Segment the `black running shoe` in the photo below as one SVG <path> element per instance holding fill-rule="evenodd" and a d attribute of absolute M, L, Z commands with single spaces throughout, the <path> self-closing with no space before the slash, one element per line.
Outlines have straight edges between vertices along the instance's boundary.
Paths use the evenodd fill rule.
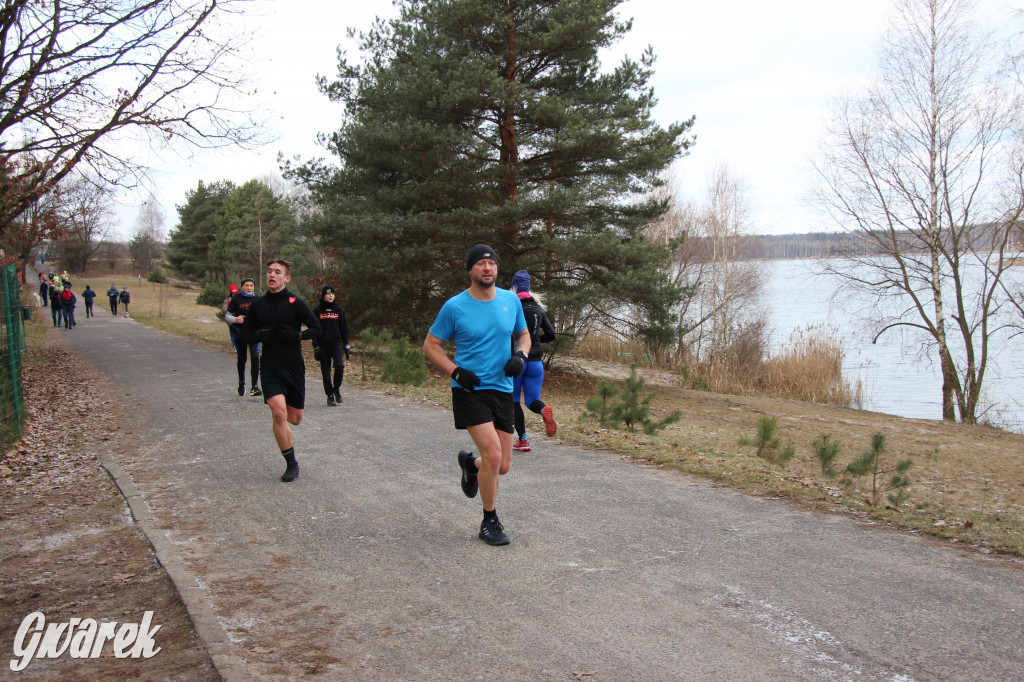
<path fill-rule="evenodd" d="M 334 394 L 335 400 L 338 405 L 342 404 L 343 400 L 340 391 L 340 389 L 335 389 Z"/>
<path fill-rule="evenodd" d="M 498 519 L 490 520 L 484 519 L 481 523 L 479 534 L 479 538 L 485 541 L 487 544 L 497 546 L 510 544 L 510 539 L 504 531 L 502 525 Z"/>
<path fill-rule="evenodd" d="M 461 471 L 461 486 L 464 493 L 467 497 L 472 498 L 476 496 L 478 491 L 478 483 L 477 472 L 472 463 L 474 459 L 473 453 L 467 450 L 463 450 L 458 453 L 458 461 Z"/>
<path fill-rule="evenodd" d="M 257 386 L 253 386 L 250 390 L 250 396 L 261 396 L 262 394 L 262 390 Z"/>
<path fill-rule="evenodd" d="M 292 461 L 287 463 L 286 470 L 281 477 L 281 481 L 286 482 L 292 482 L 299 476 L 299 467 L 297 461 Z"/>
<path fill-rule="evenodd" d="M 330 406 L 336 406 L 336 402 L 334 396 L 332 395 L 328 395 L 327 398 L 327 405 Z"/>
<path fill-rule="evenodd" d="M 241 381 L 238 385 L 237 390 L 238 396 L 244 396 L 245 390 L 245 383 Z"/>

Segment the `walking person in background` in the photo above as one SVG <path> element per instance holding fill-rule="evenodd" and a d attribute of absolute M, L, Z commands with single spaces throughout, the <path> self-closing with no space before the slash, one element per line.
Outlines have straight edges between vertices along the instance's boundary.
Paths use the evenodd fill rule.
<path fill-rule="evenodd" d="M 62 314 L 64 319 L 64 329 L 69 330 L 76 325 L 74 318 L 74 310 L 78 299 L 74 295 L 70 285 L 62 286 L 61 299 Z"/>
<path fill-rule="evenodd" d="M 113 283 L 106 293 L 108 297 L 111 312 L 114 317 L 117 317 L 118 311 L 117 313 L 119 293 L 115 285 Z"/>
<path fill-rule="evenodd" d="M 40 273 L 39 277 L 40 281 L 39 290 L 39 294 L 41 301 L 42 307 L 48 307 L 49 295 L 49 284 L 45 274 Z"/>
<path fill-rule="evenodd" d="M 261 396 L 262 392 L 259 387 L 260 367 L 259 345 L 257 341 L 251 343 L 243 341 L 241 337 L 246 315 L 250 307 L 258 299 L 255 295 L 255 284 L 253 278 L 245 278 L 241 284 L 241 290 L 236 292 L 232 297 L 225 312 L 225 320 L 232 328 L 232 339 L 235 345 L 237 360 L 238 385 L 237 390 L 239 396 L 243 396 L 245 392 L 245 373 L 247 354 L 250 359 L 251 385 L 250 396 Z"/>
<path fill-rule="evenodd" d="M 129 313 L 130 293 L 127 286 L 123 286 L 118 298 L 118 302 L 124 309 L 123 316 L 128 319 Z"/>
<path fill-rule="evenodd" d="M 248 308 L 243 325 L 241 343 L 263 342 L 263 354 L 260 371 L 265 404 L 271 409 L 275 440 L 286 462 L 286 469 L 280 480 L 292 483 L 299 475 L 291 426 L 300 424 L 303 416 L 305 393 L 305 368 L 301 346 L 302 339 L 316 339 L 321 333 L 319 323 L 307 304 L 286 288 L 291 279 L 291 263 L 281 258 L 268 263 L 266 273 L 267 294 L 255 300 Z"/>
<path fill-rule="evenodd" d="M 52 319 L 54 327 L 59 327 L 63 325 L 63 316 L 61 296 L 62 291 L 62 287 L 56 284 L 49 286 L 49 299 Z"/>
<path fill-rule="evenodd" d="M 313 340 L 314 358 L 320 363 L 323 385 L 327 398 L 327 406 L 334 406 L 343 403 L 340 391 L 344 373 L 344 359 L 349 358 L 349 339 L 345 313 L 335 301 L 336 296 L 334 288 L 326 284 L 322 289 L 319 305 L 312 311 L 319 321 L 322 331 L 319 338 Z"/>
<path fill-rule="evenodd" d="M 514 379 L 513 388 L 515 428 L 518 436 L 512 447 L 518 451 L 530 451 L 530 444 L 526 434 L 525 417 L 522 406 L 523 396 L 527 408 L 542 417 L 547 437 L 552 437 L 556 434 L 557 425 L 553 417 L 552 408 L 539 400 L 544 378 L 543 349 L 541 344 L 554 341 L 556 337 L 555 331 L 543 308 L 539 295 L 530 293 L 531 278 L 527 270 L 519 270 L 513 276 L 511 290 L 515 293 L 521 302 L 531 342 L 525 369 L 522 375 Z"/>
<path fill-rule="evenodd" d="M 234 284 L 228 285 L 228 295 L 222 300 L 222 313 L 224 316 L 224 320 L 229 330 L 229 337 L 233 348 L 237 354 L 238 338 L 240 331 L 240 326 L 236 328 L 227 318 L 227 311 L 232 298 L 241 290 Z"/>
<path fill-rule="evenodd" d="M 82 298 L 85 304 L 85 309 L 87 314 L 87 318 L 94 316 L 93 309 L 93 304 L 96 294 L 88 284 L 82 294 Z"/>
<path fill-rule="evenodd" d="M 479 492 L 483 508 L 479 537 L 490 545 L 507 545 L 510 541 L 497 515 L 496 502 L 500 476 L 508 472 L 511 466 L 514 423 L 511 379 L 523 373 L 530 343 L 522 307 L 515 295 L 495 286 L 498 272 L 497 255 L 489 245 L 477 244 L 468 250 L 466 266 L 471 282 L 468 289 L 446 301 L 426 336 L 423 349 L 425 357 L 452 378 L 451 385 L 455 428 L 467 430 L 480 454 L 476 457 L 465 449 L 458 454 L 462 491 L 471 499 Z M 454 361 L 448 357 L 442 344 L 454 338 L 456 349 Z M 517 344 L 510 358 L 509 337 L 515 337 Z"/>

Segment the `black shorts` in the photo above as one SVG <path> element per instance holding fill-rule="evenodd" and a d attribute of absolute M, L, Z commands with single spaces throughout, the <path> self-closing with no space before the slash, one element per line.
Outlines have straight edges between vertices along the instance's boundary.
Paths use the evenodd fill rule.
<path fill-rule="evenodd" d="M 469 391 L 455 386 L 452 390 L 453 414 L 456 429 L 465 429 L 469 426 L 474 426 L 486 423 L 493 423 L 496 429 L 508 433 L 514 433 L 514 419 L 512 393 L 493 390 L 481 390 Z"/>
<path fill-rule="evenodd" d="M 295 409 L 304 409 L 305 389 L 305 366 L 300 356 L 297 361 L 282 361 L 275 358 L 269 362 L 265 355 L 260 365 L 260 373 L 264 402 L 271 397 L 284 394 L 286 405 Z"/>

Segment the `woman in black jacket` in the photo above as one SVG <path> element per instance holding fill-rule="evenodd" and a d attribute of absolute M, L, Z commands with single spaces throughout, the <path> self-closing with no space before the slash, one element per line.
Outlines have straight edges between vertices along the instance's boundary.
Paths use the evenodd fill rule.
<path fill-rule="evenodd" d="M 523 373 L 513 381 L 514 413 L 514 423 L 518 438 L 513 445 L 514 450 L 526 452 L 531 450 L 526 433 L 525 420 L 521 399 L 525 399 L 526 407 L 535 413 L 541 415 L 547 437 L 556 435 L 557 425 L 553 417 L 552 408 L 539 399 L 544 377 L 544 368 L 542 360 L 543 350 L 541 344 L 555 340 L 555 331 L 540 302 L 530 291 L 530 277 L 527 271 L 521 270 L 513 275 L 511 290 L 520 298 L 531 339 L 531 346 Z"/>
<path fill-rule="evenodd" d="M 319 338 L 313 338 L 314 356 L 320 363 L 324 389 L 327 396 L 327 406 L 334 406 L 342 403 L 340 388 L 344 372 L 344 358 L 349 357 L 349 339 L 345 315 L 340 306 L 335 303 L 335 292 L 333 286 L 327 285 L 322 288 L 322 292 L 319 304 L 312 312 L 319 320 L 322 332 Z M 333 363 L 333 378 L 331 371 Z"/>

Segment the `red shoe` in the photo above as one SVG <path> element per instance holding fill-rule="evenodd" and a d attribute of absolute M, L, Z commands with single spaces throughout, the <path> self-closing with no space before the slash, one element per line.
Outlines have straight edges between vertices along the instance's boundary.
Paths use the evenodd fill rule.
<path fill-rule="evenodd" d="M 522 439 L 514 442 L 512 448 L 516 451 L 527 452 L 531 450 L 530 445 L 528 439 Z"/>
<path fill-rule="evenodd" d="M 556 435 L 557 425 L 553 417 L 553 412 L 551 406 L 545 406 L 542 410 L 541 414 L 545 427 L 545 432 L 548 437 L 552 437 Z"/>

